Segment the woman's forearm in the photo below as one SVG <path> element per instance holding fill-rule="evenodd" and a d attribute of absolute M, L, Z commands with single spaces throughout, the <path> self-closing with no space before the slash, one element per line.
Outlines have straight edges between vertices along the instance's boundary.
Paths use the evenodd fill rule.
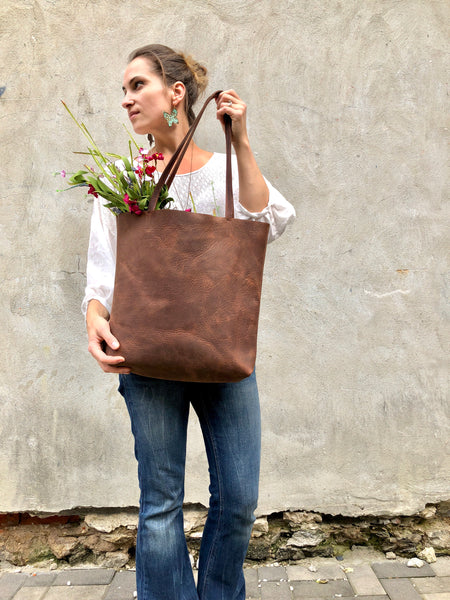
<path fill-rule="evenodd" d="M 88 328 L 93 321 L 98 317 L 100 317 L 106 320 L 109 320 L 109 312 L 106 308 L 100 301 L 96 299 L 91 299 L 88 304 L 86 314 L 86 323 Z"/>
<path fill-rule="evenodd" d="M 216 100 L 217 106 L 217 116 L 225 129 L 225 114 L 231 119 L 232 128 L 231 133 L 231 139 L 236 155 L 239 174 L 239 200 L 241 205 L 251 212 L 257 213 L 262 211 L 267 205 L 269 201 L 269 190 L 259 169 L 249 143 L 246 124 L 246 112 L 247 106 L 234 90 L 227 90 L 219 95 Z"/>
<path fill-rule="evenodd" d="M 257 213 L 262 211 L 267 206 L 269 199 L 269 191 L 263 176 L 259 169 L 249 143 L 250 142 L 246 141 L 243 143 L 234 145 L 238 165 L 239 179 L 239 201 L 248 211 Z"/>

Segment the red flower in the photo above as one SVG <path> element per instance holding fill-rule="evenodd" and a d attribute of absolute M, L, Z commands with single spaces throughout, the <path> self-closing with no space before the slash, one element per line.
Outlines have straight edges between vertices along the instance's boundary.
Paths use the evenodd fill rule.
<path fill-rule="evenodd" d="M 138 208 L 140 207 L 138 205 L 135 201 L 131 201 L 129 204 L 130 208 L 130 212 L 138 215 L 142 214 L 142 210 Z"/>
<path fill-rule="evenodd" d="M 149 176 L 150 176 L 156 171 L 156 167 L 154 166 L 147 165 L 146 170 L 145 168 L 145 173 Z"/>
<path fill-rule="evenodd" d="M 133 213 L 137 215 L 141 215 L 143 211 L 140 209 L 136 201 L 130 199 L 128 194 L 125 194 L 123 198 L 124 203 L 129 206 L 131 214 L 132 213 Z"/>
<path fill-rule="evenodd" d="M 89 184 L 88 194 L 92 194 L 95 198 L 98 198 L 98 194 L 95 189 L 93 185 L 91 184 Z"/>
<path fill-rule="evenodd" d="M 154 153 L 154 154 L 143 157 L 147 162 L 155 161 L 160 160 L 164 160 L 164 157 L 162 153 Z"/>

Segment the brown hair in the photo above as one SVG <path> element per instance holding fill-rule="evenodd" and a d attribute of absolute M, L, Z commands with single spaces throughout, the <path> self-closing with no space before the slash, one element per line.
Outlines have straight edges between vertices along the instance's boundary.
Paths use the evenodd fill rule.
<path fill-rule="evenodd" d="M 176 52 L 169 47 L 159 44 L 150 44 L 137 49 L 130 54 L 129 58 L 129 62 L 139 57 L 144 57 L 151 61 L 156 73 L 159 74 L 166 86 L 173 85 L 176 81 L 181 81 L 184 85 L 186 89 L 185 104 L 185 109 L 190 126 L 196 118 L 192 108 L 199 96 L 206 88 L 208 82 L 207 69 L 191 57 L 180 52 Z"/>

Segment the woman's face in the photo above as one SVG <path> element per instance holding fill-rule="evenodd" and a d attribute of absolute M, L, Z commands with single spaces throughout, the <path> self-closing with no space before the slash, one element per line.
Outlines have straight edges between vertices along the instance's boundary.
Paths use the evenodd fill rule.
<path fill-rule="evenodd" d="M 124 74 L 123 84 L 124 98 L 121 105 L 127 110 L 129 118 L 136 133 L 144 135 L 149 133 L 153 134 L 159 130 L 165 130 L 167 125 L 163 116 L 165 111 L 170 113 L 172 109 L 171 98 L 171 89 L 165 86 L 160 76 L 153 71 L 150 61 L 144 57 L 137 57 L 128 64 Z"/>

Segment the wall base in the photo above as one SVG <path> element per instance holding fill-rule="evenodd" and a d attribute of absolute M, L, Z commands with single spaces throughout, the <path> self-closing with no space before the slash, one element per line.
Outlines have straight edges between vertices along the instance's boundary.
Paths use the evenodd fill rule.
<path fill-rule="evenodd" d="M 294 561 L 317 556 L 327 557 L 338 556 L 353 546 L 364 546 L 406 557 L 415 556 L 428 546 L 434 548 L 436 555 L 450 555 L 450 501 L 428 506 L 421 513 L 413 516 L 377 517 L 366 516 L 357 518 L 322 515 L 313 512 L 293 511 L 269 515 L 256 520 L 247 556 L 248 563 L 282 562 Z M 16 566 L 33 565 L 49 568 L 95 564 L 101 567 L 121 568 L 134 566 L 135 545 L 138 519 L 137 509 L 122 510 L 117 512 L 107 510 L 94 512 L 80 509 L 76 514 L 43 515 L 15 514 L 0 515 L 0 560 L 7 564 Z M 197 561 L 207 509 L 201 505 L 187 505 L 185 509 L 185 534 L 194 565 Z"/>

